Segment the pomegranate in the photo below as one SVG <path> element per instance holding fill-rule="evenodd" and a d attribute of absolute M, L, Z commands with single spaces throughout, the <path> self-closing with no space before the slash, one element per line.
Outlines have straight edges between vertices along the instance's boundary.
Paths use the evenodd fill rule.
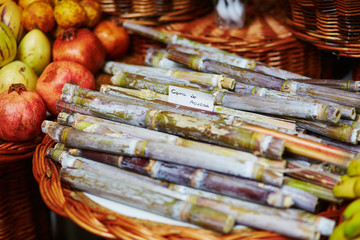
<path fill-rule="evenodd" d="M 121 26 L 119 22 L 114 19 L 110 20 L 103 20 L 97 25 L 93 31 L 96 36 L 97 36 L 104 46 L 106 50 L 107 58 L 116 60 L 119 59 L 125 55 L 129 47 L 130 41 L 130 37 L 125 28 Z"/>
<path fill-rule="evenodd" d="M 84 28 L 78 29 L 73 28 L 68 30 L 67 30 L 57 38 L 54 42 L 52 51 L 53 55 L 53 61 L 72 61 L 81 64 L 87 68 L 93 73 L 96 73 L 100 69 L 103 64 L 105 60 L 106 54 L 104 47 L 98 38 L 94 34 L 93 32 L 88 29 Z"/>
<path fill-rule="evenodd" d="M 28 89 L 21 83 L 19 84 L 13 84 L 10 86 L 8 91 L 5 91 L 0 94 L 0 134 L 0 138 L 7 141 L 25 141 L 34 138 L 40 134 L 41 130 L 41 123 L 46 119 L 46 108 L 44 103 L 40 96 L 35 91 Z"/>
<path fill-rule="evenodd" d="M 37 82 L 36 86 L 36 90 L 38 94 L 42 97 L 46 105 L 47 109 L 52 115 L 57 116 L 58 112 L 56 108 L 56 102 L 60 99 L 62 92 L 63 85 L 66 83 L 70 83 L 75 84 L 88 89 L 95 90 L 95 80 L 93 74 L 86 68 L 80 64 L 74 62 L 68 61 L 57 61 L 49 64 L 40 76 Z"/>

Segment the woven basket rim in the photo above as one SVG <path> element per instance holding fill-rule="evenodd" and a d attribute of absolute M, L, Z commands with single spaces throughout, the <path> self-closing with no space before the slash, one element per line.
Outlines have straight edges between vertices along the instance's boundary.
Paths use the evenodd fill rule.
<path fill-rule="evenodd" d="M 50 159 L 46 157 L 46 151 L 56 143 L 50 137 L 46 135 L 36 149 L 33 158 L 33 174 L 39 185 L 41 195 L 46 205 L 53 211 L 58 214 L 71 220 L 89 232 L 108 239 L 147 239 L 162 240 L 174 237 L 177 239 L 208 239 L 212 240 L 229 239 L 240 239 L 244 240 L 257 239 L 291 239 L 279 234 L 267 231 L 247 229 L 236 230 L 229 234 L 225 235 L 220 235 L 213 231 L 200 228 L 195 228 L 171 225 L 133 218 L 114 212 L 96 203 L 89 198 L 82 192 L 69 189 L 61 183 L 58 172 L 60 168 L 59 164 L 55 163 Z M 330 205 L 325 211 L 318 214 L 338 221 L 344 208 L 334 205 Z"/>

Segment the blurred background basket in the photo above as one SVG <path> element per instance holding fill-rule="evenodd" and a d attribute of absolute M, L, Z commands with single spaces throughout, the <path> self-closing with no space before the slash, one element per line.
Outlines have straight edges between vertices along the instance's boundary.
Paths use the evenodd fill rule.
<path fill-rule="evenodd" d="M 142 25 L 157 25 L 177 21 L 183 21 L 190 20 L 204 14 L 209 12 L 213 9 L 211 0 L 147 0 L 99 0 L 102 7 L 102 11 L 107 14 L 119 16 L 120 20 L 130 20 Z"/>
<path fill-rule="evenodd" d="M 42 142 L 38 145 L 33 158 L 33 173 L 39 185 L 41 194 L 44 201 L 49 208 L 56 213 L 71 220 L 89 232 L 106 239 L 127 239 L 131 240 L 144 239 L 160 240 L 171 239 L 184 239 L 201 240 L 205 239 L 214 240 L 223 240 L 240 239 L 244 240 L 257 239 L 290 239 L 275 233 L 247 228 L 236 230 L 227 235 L 219 235 L 218 233 L 200 228 L 194 228 L 171 225 L 133 218 L 114 212 L 94 202 L 81 192 L 75 191 L 60 182 L 59 174 L 60 165 L 46 157 L 46 151 L 54 145 L 54 141 L 46 135 Z M 330 218 L 338 222 L 341 220 L 340 217 L 344 208 L 343 206 L 330 205 L 324 211 L 318 214 L 325 217 Z"/>
<path fill-rule="evenodd" d="M 322 50 L 325 50 L 333 53 L 338 56 L 343 56 L 352 58 L 353 80 L 360 80 L 359 68 L 360 48 L 360 1 L 334 0 L 288 0 L 287 23 L 295 36 L 302 40 L 310 43 Z"/>
<path fill-rule="evenodd" d="M 51 231 L 49 210 L 42 200 L 37 183 L 34 179 L 32 172 L 32 158 L 36 147 L 41 141 L 41 137 L 34 140 L 25 142 L 2 142 L 0 145 L 0 230 L 0 239 L 22 239 L 46 240 L 51 239 Z"/>
<path fill-rule="evenodd" d="M 311 44 L 298 40 L 290 30 L 286 24 L 286 2 L 270 0 L 265 2 L 254 0 L 248 1 L 246 9 L 246 20 L 244 28 L 224 29 L 220 28 L 216 25 L 214 13 L 213 12 L 194 18 L 190 21 L 180 21 L 160 24 L 155 27 L 159 30 L 174 34 L 228 51 L 239 55 L 243 57 L 248 58 L 265 63 L 270 66 L 281 68 L 293 72 L 313 78 L 341 78 L 349 69 L 348 64 L 348 60 L 320 50 Z M 144 57 L 148 48 L 163 48 L 167 47 L 157 42 L 132 34 L 131 56 L 126 58 L 124 61 L 136 64 L 144 64 Z"/>

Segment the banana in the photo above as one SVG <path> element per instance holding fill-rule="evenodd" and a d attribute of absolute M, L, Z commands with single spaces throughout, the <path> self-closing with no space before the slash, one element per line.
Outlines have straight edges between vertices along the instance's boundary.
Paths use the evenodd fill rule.
<path fill-rule="evenodd" d="M 345 227 L 347 223 L 347 221 L 344 221 L 342 222 L 336 227 L 332 233 L 329 238 L 329 240 L 349 240 L 349 238 L 345 235 L 344 230 Z"/>
<path fill-rule="evenodd" d="M 347 237 L 350 238 L 354 238 L 360 236 L 360 212 L 356 212 L 356 213 L 352 215 L 352 217 L 345 221 L 346 223 L 344 228 L 344 232 Z"/>
<path fill-rule="evenodd" d="M 360 212 L 360 198 L 358 199 L 357 199 L 351 202 L 345 209 L 343 213 L 343 217 L 344 215 L 345 219 L 347 219 L 351 218 L 356 212 Z"/>
<path fill-rule="evenodd" d="M 355 181 L 354 188 L 354 192 L 356 197 L 360 197 L 360 176 L 359 179 Z"/>
<path fill-rule="evenodd" d="M 355 188 L 355 184 L 358 179 L 360 179 L 360 176 L 355 176 L 357 177 L 343 177 L 341 181 L 337 183 L 336 184 L 333 188 L 333 193 L 335 197 L 346 198 L 352 199 L 356 197 L 354 189 Z"/>
<path fill-rule="evenodd" d="M 353 160 L 353 162 L 352 160 L 347 168 L 347 175 L 352 176 L 360 175 L 360 160 Z"/>

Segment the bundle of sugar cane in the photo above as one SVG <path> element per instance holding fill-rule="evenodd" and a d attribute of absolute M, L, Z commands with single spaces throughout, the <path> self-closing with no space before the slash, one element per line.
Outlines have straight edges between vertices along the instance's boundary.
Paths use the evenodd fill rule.
<path fill-rule="evenodd" d="M 104 72 L 112 75 L 116 75 L 120 71 L 135 73 L 148 76 L 149 73 L 155 74 L 159 74 L 181 79 L 187 80 L 191 82 L 203 84 L 207 85 L 221 89 L 223 88 L 231 90 L 234 89 L 235 81 L 234 79 L 227 77 L 223 75 L 204 73 L 200 72 L 179 70 L 171 69 L 166 69 L 136 65 L 129 64 L 116 62 L 112 61 L 106 61 L 103 67 Z"/>
<path fill-rule="evenodd" d="M 291 121 L 281 119 L 255 113 L 247 112 L 224 107 L 214 105 L 213 112 L 221 114 L 217 116 L 225 118 L 225 116 L 234 116 L 234 119 L 239 119 L 240 121 L 249 123 L 284 132 L 291 134 L 298 134 L 295 123 Z M 146 89 L 135 90 L 135 89 L 124 88 L 112 85 L 102 85 L 99 91 L 108 95 L 119 96 L 119 97 L 124 96 L 130 95 L 141 99 L 149 101 L 158 100 L 165 102 L 169 102 L 169 99 L 168 95 L 160 94 L 150 90 Z"/>
<path fill-rule="evenodd" d="M 341 118 L 349 119 L 354 120 L 356 116 L 356 109 L 353 107 L 348 106 L 327 101 L 304 96 L 295 95 L 284 92 L 254 86 L 238 82 L 235 84 L 235 88 L 234 91 L 238 93 L 245 94 L 250 94 L 262 96 L 267 97 L 273 97 L 286 99 L 298 101 L 303 102 L 308 102 L 321 104 L 325 105 L 332 106 L 338 109 L 341 114 Z"/>
<path fill-rule="evenodd" d="M 299 212 L 293 211 L 288 211 L 263 207 L 252 203 L 248 203 L 238 200 L 224 197 L 213 194 L 191 189 L 181 186 L 173 184 L 166 185 L 165 183 L 156 181 L 134 174 L 98 164 L 83 158 L 76 158 L 63 154 L 66 156 L 56 157 L 62 162 L 63 166 L 71 167 L 81 169 L 82 174 L 77 176 L 86 176 L 86 173 L 93 173 L 101 179 L 105 176 L 117 181 L 127 184 L 132 187 L 144 186 L 145 192 L 149 190 L 156 194 L 163 194 L 187 202 L 192 202 L 200 206 L 212 209 L 234 216 L 236 223 L 280 233 L 292 237 L 296 237 L 302 239 L 318 239 L 319 233 L 330 234 L 334 226 L 334 222 L 323 218 L 318 218 L 313 215 L 304 213 L 300 217 Z M 300 227 L 299 232 L 292 229 L 288 229 L 288 224 Z M 265 212 L 259 211 L 259 208 L 265 210 Z M 281 224 L 278 223 L 286 223 L 286 226 Z M 269 214 L 274 212 L 274 216 Z M 86 190 L 90 190 L 88 187 Z"/>
<path fill-rule="evenodd" d="M 150 160 L 151 161 L 141 158 L 133 158 L 104 153 L 81 149 L 68 148 L 70 154 L 87 158 L 103 163 L 141 174 L 153 177 L 158 179 L 186 185 L 190 185 L 190 182 L 194 182 L 199 175 L 204 176 L 199 173 L 196 174 L 196 178 L 183 181 L 184 177 L 186 180 L 186 175 L 181 178 L 177 172 L 173 170 L 173 168 L 178 170 L 178 167 L 173 166 L 169 163 L 164 164 L 158 161 Z M 264 192 L 264 188 L 274 192 L 287 193 L 279 196 L 277 195 L 268 199 L 267 205 L 280 205 L 283 207 L 292 203 L 293 202 L 296 207 L 310 212 L 314 212 L 318 204 L 318 198 L 312 194 L 302 190 L 291 187 L 286 185 L 281 187 L 280 190 L 272 185 L 260 185 L 260 192 Z M 220 184 L 229 190 L 221 189 L 220 190 L 219 185 L 206 187 L 209 191 L 211 188 L 213 192 L 222 192 L 223 195 L 238 197 L 238 199 L 245 199 L 246 192 L 239 195 L 233 191 L 228 192 L 231 187 L 227 184 L 221 183 Z M 207 190 L 199 184 L 191 183 L 194 188 Z M 291 196 L 291 202 L 286 198 L 279 202 L 274 200 L 284 198 L 282 196 Z M 159 172 L 162 165 L 165 169 L 166 174 L 160 174 Z M 246 200 L 255 199 L 257 198 L 253 196 Z M 201 181 L 209 181 L 202 177 Z M 171 168 L 169 169 L 165 167 L 170 164 Z M 232 189 L 237 189 L 233 185 Z M 252 195 L 252 190 L 250 190 L 250 195 Z M 183 174 L 187 174 L 185 170 Z M 254 188 L 259 190 L 259 187 Z"/>
<path fill-rule="evenodd" d="M 293 100 L 274 98 L 265 98 L 260 96 L 234 93 L 204 87 L 199 85 L 195 87 L 195 84 L 176 83 L 176 80 L 171 81 L 166 78 L 160 78 L 155 75 L 148 77 L 139 74 L 127 73 L 122 71 L 114 75 L 111 79 L 112 84 L 122 87 L 141 89 L 149 89 L 161 94 L 169 94 L 169 89 L 171 86 L 184 87 L 214 95 L 215 97 L 214 104 L 224 106 L 230 108 L 260 113 L 272 114 L 276 115 L 319 120 L 333 122 L 337 122 L 340 117 L 340 109 L 336 108 L 335 107 L 317 103 L 301 102 Z"/>
<path fill-rule="evenodd" d="M 234 216 L 212 209 L 193 204 L 188 201 L 184 201 L 168 195 L 162 194 L 149 190 L 138 185 L 132 185 L 120 181 L 116 181 L 112 178 L 86 171 L 77 169 L 64 168 L 60 170 L 60 177 L 62 181 L 79 190 L 83 191 L 138 208 L 161 215 L 181 221 L 190 223 L 224 233 L 229 233 L 233 228 L 235 221 Z"/>
<path fill-rule="evenodd" d="M 274 215 L 309 223 L 314 224 L 318 227 L 323 235 L 329 235 L 334 225 L 333 221 L 299 210 L 286 208 L 286 209 L 273 208 L 269 206 L 261 205 L 255 203 L 211 193 L 207 191 L 205 192 L 198 189 L 187 187 L 183 185 L 178 185 L 173 182 L 167 182 L 161 181 L 155 183 L 185 194 L 197 195 L 217 200 L 236 206 L 252 210 L 256 210 L 267 214 Z M 82 157 L 117 167 L 137 173 L 148 176 L 149 172 L 146 168 L 148 161 L 142 158 L 132 158 L 93 151 L 81 149 L 68 148 L 62 144 L 57 144 L 53 147 L 56 149 L 67 149 L 68 153 L 77 157 Z M 304 208 L 313 211 L 312 206 L 317 203 L 316 198 L 311 198 L 306 201 L 302 198 L 297 198 L 298 195 L 295 195 L 291 198 L 296 202 L 300 202 L 304 204 L 298 206 L 310 205 Z M 82 163 L 77 158 L 71 166 L 78 168 L 82 168 L 88 166 L 77 163 Z M 98 172 L 103 170 L 103 167 L 93 167 L 89 169 Z M 60 157 L 55 155 L 52 158 L 56 159 Z M 206 182 L 206 179 L 201 180 Z M 113 176 L 118 174 L 112 174 Z M 179 174 L 177 174 L 180 178 Z"/>
<path fill-rule="evenodd" d="M 182 147 L 171 144 L 149 141 L 144 141 L 133 139 L 127 139 L 84 132 L 60 125 L 54 122 L 48 121 L 44 121 L 42 125 L 42 131 L 50 136 L 56 142 L 62 143 L 71 147 L 98 151 L 127 156 L 142 157 L 166 161 L 198 168 L 202 168 L 215 171 L 221 173 L 253 179 L 257 179 L 257 176 L 265 167 L 250 161 L 244 161 L 199 150 L 190 148 Z M 278 175 L 274 177 L 276 184 L 278 181 Z"/>
<path fill-rule="evenodd" d="M 74 112 L 70 113 L 66 112 L 60 112 L 57 118 L 57 122 L 60 124 L 70 126 L 75 129 L 92 133 L 114 136 L 122 138 L 131 138 L 135 139 L 167 143 L 185 147 L 192 148 L 213 153 L 215 154 L 222 155 L 243 161 L 251 161 L 275 169 L 283 169 L 286 163 L 282 160 L 272 160 L 260 157 L 250 153 L 228 148 L 187 139 L 161 132 L 151 130 L 107 120 Z M 267 177 L 267 174 L 274 175 L 273 171 L 264 169 L 262 174 L 258 175 L 259 179 Z"/>
<path fill-rule="evenodd" d="M 72 148 L 68 150 L 70 154 L 91 159 L 106 164 L 115 166 L 120 168 L 152 177 L 152 178 L 187 186 L 228 196 L 248 201 L 256 202 L 260 204 L 283 208 L 287 208 L 293 205 L 293 201 L 290 196 L 281 193 L 280 188 L 266 188 L 266 186 L 258 184 L 258 182 L 252 180 L 221 174 L 211 171 L 186 166 L 173 163 L 167 163 L 162 161 L 152 160 L 141 158 L 111 155 L 111 154 Z M 48 155 L 53 159 L 74 158 L 73 156 L 65 154 L 66 152 L 55 148 L 48 151 Z M 109 160 L 112 159 L 111 165 Z M 101 165 L 96 165 L 100 167 Z"/>
<path fill-rule="evenodd" d="M 271 135 L 277 138 L 285 140 L 286 151 L 290 153 L 308 157 L 314 159 L 322 161 L 329 162 L 342 166 L 347 166 L 350 161 L 354 159 L 355 155 L 340 149 L 328 146 L 320 143 L 305 139 L 302 139 L 298 137 L 272 130 L 249 124 L 242 123 L 241 127 L 265 134 Z M 123 114 L 125 113 L 114 115 L 111 110 L 105 111 L 107 104 L 104 104 L 104 107 L 98 107 L 98 110 L 92 111 L 92 113 L 98 116 L 107 118 L 112 120 L 129 123 L 130 120 L 134 120 L 133 118 L 126 121 L 118 116 L 127 116 Z M 76 87 L 77 91 L 72 91 L 80 94 L 79 89 L 81 88 Z M 143 128 L 144 124 L 136 123 L 133 124 L 137 124 Z M 165 132 L 173 133 L 175 132 L 170 132 L 165 129 Z M 111 102 L 115 105 L 120 105 L 117 103 Z M 269 157 L 275 159 L 274 155 Z M 179 109 L 180 107 L 177 108 L 173 110 Z M 84 96 L 88 96 L 88 93 Z M 89 92 L 87 89 L 86 92 Z M 145 115 L 143 119 L 145 119 Z"/>
<path fill-rule="evenodd" d="M 319 239 L 320 235 L 317 228 L 315 226 L 308 224 L 259 213 L 258 211 L 254 212 L 233 207 L 214 200 L 187 195 L 183 196 L 173 191 L 171 193 L 165 194 L 150 190 L 138 185 L 133 185 L 119 181 L 111 177 L 107 177 L 94 173 L 76 169 L 65 168 L 60 171 L 60 177 L 62 181 L 77 189 L 138 208 L 151 212 L 182 221 L 188 222 L 223 233 L 228 233 L 232 230 L 235 220 L 239 222 L 247 222 L 251 225 L 259 226 L 267 224 L 274 228 L 274 224 L 269 224 L 275 220 L 283 226 L 286 224 L 288 230 L 291 226 L 291 231 L 282 229 L 284 233 L 293 236 L 295 235 L 298 239 Z M 195 204 L 191 203 L 192 200 Z"/>
<path fill-rule="evenodd" d="M 310 84 L 319 85 L 327 87 L 332 88 L 349 91 L 354 92 L 359 92 L 360 88 L 360 81 L 350 80 L 330 79 L 313 79 L 309 78 L 311 79 L 288 79 L 291 80 L 306 83 Z"/>
<path fill-rule="evenodd" d="M 215 59 L 224 61 L 230 64 L 233 64 L 240 67 L 246 68 L 265 73 L 270 75 L 274 75 L 285 79 L 290 78 L 306 78 L 306 77 L 290 72 L 273 67 L 266 66 L 266 65 L 256 61 L 244 58 L 226 51 L 218 49 L 214 47 L 208 46 L 176 35 L 157 30 L 130 22 L 125 21 L 123 24 L 124 27 L 133 32 L 140 35 L 162 42 L 166 44 L 176 44 L 182 46 L 189 47 L 195 51 L 199 51 L 203 54 L 207 53 L 207 56 L 215 58 Z"/>
<path fill-rule="evenodd" d="M 199 55 L 192 55 L 182 52 L 170 49 L 168 55 L 170 59 L 183 64 L 193 69 L 203 72 L 210 72 L 218 74 L 223 74 L 235 79 L 236 80 L 243 83 L 276 90 L 298 95 L 303 96 L 308 96 L 325 100 L 336 103 L 358 108 L 360 107 L 360 97 L 357 93 L 310 84 L 290 80 L 286 80 L 276 77 L 260 73 L 254 71 L 215 61 Z"/>
<path fill-rule="evenodd" d="M 308 157 L 318 160 L 331 162 L 342 166 L 346 166 L 355 156 L 355 155 L 342 150 L 331 147 L 325 145 L 320 142 L 315 142 L 310 139 L 299 139 L 299 137 L 289 135 L 278 131 L 265 128 L 250 124 L 243 123 L 240 125 L 244 128 L 250 129 L 253 131 L 260 132 L 271 135 L 278 138 L 285 140 L 285 147 L 286 151 L 292 153 L 297 154 Z M 107 94 L 111 94 L 115 96 L 121 96 L 123 92 L 128 93 L 130 92 L 125 89 L 121 89 L 115 86 L 102 86 L 101 91 Z M 143 92 L 138 92 L 137 97 L 144 96 L 143 99 L 148 99 L 148 96 L 152 99 L 154 98 L 159 99 L 165 101 L 167 100 L 166 96 L 158 94 L 154 95 L 152 94 L 146 95 L 147 92 L 141 91 Z M 136 94 L 136 91 L 131 91 L 131 94 Z"/>
<path fill-rule="evenodd" d="M 58 123 L 72 127 L 75 129 L 98 134 L 102 134 L 104 135 L 138 139 L 152 141 L 164 142 L 206 151 L 235 158 L 244 161 L 254 161 L 267 167 L 261 171 L 257 176 L 257 180 L 263 182 L 268 182 L 274 185 L 281 185 L 281 177 L 275 178 L 276 175 L 282 176 L 277 169 L 284 169 L 286 162 L 277 160 L 275 161 L 258 157 L 252 154 L 231 149 L 180 138 L 176 136 L 141 128 L 97 118 L 76 113 L 70 113 L 60 112 L 58 116 Z M 290 171 L 288 175 L 308 180 L 318 185 L 333 186 L 339 179 L 335 178 L 324 173 L 319 173 L 310 169 L 301 170 L 302 167 L 293 163 L 290 165 L 292 169 L 298 168 L 300 171 Z M 277 183 L 274 179 L 278 179 Z"/>
<path fill-rule="evenodd" d="M 86 104 L 89 108 L 92 114 L 112 120 L 137 126 L 144 127 L 181 136 L 229 147 L 250 151 L 256 151 L 264 156 L 274 159 L 279 159 L 283 152 L 284 142 L 280 140 L 250 131 L 244 128 L 231 126 L 223 123 L 168 111 L 154 110 L 150 107 L 106 100 L 97 98 L 92 100 L 81 98 L 72 98 L 68 100 L 76 104 Z"/>

